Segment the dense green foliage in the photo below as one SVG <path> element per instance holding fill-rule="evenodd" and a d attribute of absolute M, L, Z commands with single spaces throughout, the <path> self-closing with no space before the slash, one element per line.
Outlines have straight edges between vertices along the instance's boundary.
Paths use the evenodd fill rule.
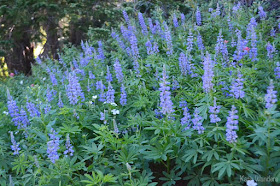
<path fill-rule="evenodd" d="M 139 14 L 127 7 L 127 12 L 132 15 L 129 22 L 122 21 L 116 29 L 97 32 L 94 28 L 88 30 L 89 41 L 82 43 L 82 47 L 63 47 L 59 60 L 47 59 L 33 67 L 33 75 L 29 77 L 19 75 L 6 79 L 0 83 L 0 185 L 131 185 L 135 186 L 158 185 L 244 185 L 247 179 L 253 179 L 260 185 L 280 184 L 280 102 L 276 101 L 271 108 L 266 108 L 267 96 L 267 89 L 273 79 L 276 97 L 279 101 L 280 82 L 275 70 L 280 59 L 277 51 L 272 51 L 273 57 L 268 56 L 267 44 L 271 43 L 276 49 L 280 48 L 279 26 L 274 11 L 268 12 L 266 19 L 260 19 L 258 8 L 260 2 L 254 2 L 251 8 L 240 6 L 236 13 L 232 12 L 233 4 L 226 1 L 219 4 L 220 14 L 215 16 L 217 5 L 199 5 L 202 17 L 202 26 L 197 26 L 196 7 L 189 4 L 185 6 L 186 23 L 179 20 L 180 12 L 176 10 L 166 19 L 164 10 L 154 7 L 151 12 L 143 14 L 148 33 L 143 33 L 138 18 Z M 232 119 L 228 116 L 233 104 L 236 108 L 238 118 L 237 141 L 231 142 L 227 139 L 227 123 Z M 249 23 L 252 17 L 256 17 L 257 25 L 254 29 L 256 33 L 257 60 L 253 61 L 246 52 L 252 50 L 252 36 L 248 34 Z M 245 97 L 235 98 L 230 91 L 239 71 L 243 76 Z M 209 91 L 205 91 L 203 78 L 208 70 L 205 65 L 208 60 L 213 67 L 213 86 Z M 100 80 L 106 86 L 104 93 L 109 95 L 108 87 L 112 85 L 115 104 L 101 101 Z M 211 124 L 209 109 L 213 104 L 215 97 L 221 108 L 218 116 L 222 120 Z M 158 112 L 163 110 L 162 94 L 167 95 L 169 91 L 174 111 L 167 114 Z M 217 52 L 217 38 L 220 32 L 223 36 L 222 41 L 227 47 L 229 61 L 224 60 L 224 54 Z M 16 106 L 11 104 L 16 100 L 16 105 L 27 113 L 28 125 L 23 127 L 24 113 L 17 118 L 11 115 Z M 234 39 L 238 44 L 247 43 L 240 49 L 246 54 L 237 62 L 234 56 L 237 46 L 231 45 Z M 180 106 L 185 100 L 191 116 L 189 128 L 182 124 L 185 106 Z M 184 74 L 179 59 L 183 52 L 189 60 L 187 68 L 193 72 Z M 158 53 L 148 55 L 146 45 L 148 40 L 158 45 Z M 152 18 L 154 27 L 157 19 L 163 32 L 152 33 L 152 29 L 148 22 L 148 15 Z M 49 151 L 51 144 L 58 142 L 57 148 L 58 157 L 52 162 Z M 195 110 L 201 119 L 204 132 L 200 133 L 195 129 Z M 117 58 L 120 62 L 123 74 L 123 80 L 119 82 L 115 68 Z M 68 135 L 74 151 L 73 156 L 65 154 L 67 137 Z M 33 103 L 41 114 L 33 117 L 29 109 L 28 103 Z M 125 45 L 125 50 L 110 35 L 114 30 Z M 127 96 L 127 105 L 121 102 L 123 94 L 121 89 L 123 83 Z M 199 50 L 198 33 L 200 33 L 205 49 Z M 190 30 L 193 36 L 193 49 L 187 49 L 190 44 Z M 119 31 L 122 25 L 127 29 L 128 37 Z M 101 38 L 108 32 L 106 40 L 102 40 L 102 47 L 96 38 Z M 174 14 L 178 17 L 179 27 L 174 26 Z M 78 95 L 77 103 L 70 103 L 73 96 Z M 16 142 L 20 149 L 17 154 L 13 149 Z M 168 29 L 171 35 L 172 47 L 168 42 Z M 234 29 L 229 31 L 228 16 Z M 272 26 L 276 31 L 275 36 L 270 36 Z M 15 118 L 20 120 L 20 127 L 15 126 Z M 57 133 L 54 141 L 52 133 L 53 128 Z M 234 30 L 241 30 L 240 39 Z M 162 91 L 163 84 L 171 89 Z M 164 67 L 168 77 L 164 81 Z M 108 76 L 108 68 L 112 76 L 112 82 Z M 135 56 L 136 46 L 139 51 L 139 56 Z M 209 6 L 214 8 L 212 13 L 208 12 Z M 274 179 L 266 182 L 261 179 L 269 178 Z M 59 107 L 59 101 L 63 102 L 64 106 Z M 73 76 L 78 78 L 74 84 Z M 10 138 L 13 131 L 14 141 Z M 207 52 L 212 60 L 207 59 Z M 168 53 L 173 48 L 173 54 Z M 137 44 L 133 39 L 137 38 Z"/>

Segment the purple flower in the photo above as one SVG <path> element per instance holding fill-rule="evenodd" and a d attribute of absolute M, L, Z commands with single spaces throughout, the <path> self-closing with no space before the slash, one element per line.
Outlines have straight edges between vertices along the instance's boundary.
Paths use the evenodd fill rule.
<path fill-rule="evenodd" d="M 210 53 L 206 52 L 206 56 L 204 58 L 203 67 L 204 71 L 204 75 L 202 77 L 203 84 L 203 88 L 206 93 L 208 93 L 212 90 L 214 85 L 213 85 L 212 81 L 214 76 L 214 72 L 213 70 L 214 66 L 214 62 L 211 59 Z"/>
<path fill-rule="evenodd" d="M 119 83 L 121 83 L 123 80 L 123 74 L 121 65 L 118 59 L 117 58 L 114 65 L 116 76 L 116 77 Z"/>
<path fill-rule="evenodd" d="M 100 113 L 100 120 L 103 121 L 105 120 L 105 113 L 101 112 Z"/>
<path fill-rule="evenodd" d="M 184 128 L 184 130 L 186 130 L 190 128 L 191 122 L 191 115 L 190 115 L 188 107 L 184 107 L 183 110 L 183 116 L 185 117 L 181 118 L 181 124 Z"/>
<path fill-rule="evenodd" d="M 26 113 L 24 109 L 22 108 L 21 107 L 20 116 L 20 125 L 17 126 L 18 129 L 24 129 L 28 126 L 26 125 L 29 125 L 29 121 Z"/>
<path fill-rule="evenodd" d="M 103 61 L 105 60 L 105 56 L 103 50 L 103 46 L 101 41 L 98 41 L 98 47 L 99 45 L 98 49 L 99 55 L 98 54 L 98 59 L 99 59 Z"/>
<path fill-rule="evenodd" d="M 93 72 L 91 71 L 88 72 L 89 76 L 89 79 L 95 79 L 95 75 L 91 73 Z"/>
<path fill-rule="evenodd" d="M 156 34 L 156 30 L 153 24 L 153 22 L 151 18 L 148 18 L 149 30 L 150 30 L 152 34 Z"/>
<path fill-rule="evenodd" d="M 264 11 L 262 6 L 259 6 L 258 8 L 260 17 L 263 21 L 266 17 L 266 12 Z"/>
<path fill-rule="evenodd" d="M 31 118 L 36 117 L 40 117 L 40 113 L 41 114 L 36 107 L 34 103 L 27 101 L 26 103 L 26 107 L 30 115 L 30 117 L 33 117 Z"/>
<path fill-rule="evenodd" d="M 124 51 L 126 48 L 126 47 L 124 43 L 121 39 L 118 34 L 113 31 L 111 34 L 111 35 L 118 43 L 119 47 L 121 47 Z"/>
<path fill-rule="evenodd" d="M 19 154 L 19 150 L 20 152 L 21 148 L 19 148 L 19 143 L 16 142 L 14 138 L 13 132 L 10 132 L 11 140 L 12 143 L 11 148 L 14 152 L 13 151 L 13 155 L 15 155 Z"/>
<path fill-rule="evenodd" d="M 197 45 L 199 50 L 203 51 L 205 47 L 204 47 L 203 43 L 202 38 L 199 32 L 198 31 L 197 40 Z"/>
<path fill-rule="evenodd" d="M 228 17 L 227 21 L 229 28 L 229 32 L 232 32 L 233 30 L 233 25 L 232 25 L 230 17 Z"/>
<path fill-rule="evenodd" d="M 106 78 L 107 82 L 112 82 L 113 81 L 112 74 L 110 72 L 109 66 L 107 66 L 107 71 Z"/>
<path fill-rule="evenodd" d="M 141 24 L 142 32 L 145 36 L 146 35 L 148 34 L 147 25 L 146 27 L 145 21 L 143 17 L 142 13 L 139 12 L 138 15 L 140 26 Z"/>
<path fill-rule="evenodd" d="M 238 4 L 232 7 L 234 8 L 232 8 L 233 14 L 237 14 L 238 10 L 239 10 L 241 5 L 239 1 Z"/>
<path fill-rule="evenodd" d="M 165 38 L 167 45 L 167 49 L 166 54 L 168 55 L 172 55 L 173 53 L 173 47 L 171 33 L 166 23 L 165 24 Z"/>
<path fill-rule="evenodd" d="M 104 102 L 106 101 L 105 97 L 106 99 L 106 96 L 104 92 L 104 90 L 107 88 L 105 87 L 107 86 L 103 85 L 102 80 L 97 82 L 96 83 L 96 90 L 99 90 L 100 88 L 99 100 L 100 102 Z"/>
<path fill-rule="evenodd" d="M 159 53 L 158 45 L 157 42 L 154 42 L 153 49 L 153 53 L 155 54 Z"/>
<path fill-rule="evenodd" d="M 64 152 L 64 154 L 67 158 L 68 155 L 73 156 L 74 150 L 73 151 L 73 146 L 72 146 L 70 141 L 69 134 L 67 134 L 66 141 L 65 145 L 66 149 Z"/>
<path fill-rule="evenodd" d="M 126 11 L 124 9 L 123 11 L 123 15 L 125 20 L 128 26 L 129 24 L 130 26 L 130 22 L 129 17 Z"/>
<path fill-rule="evenodd" d="M 253 60 L 251 61 L 255 61 L 259 60 L 257 58 L 257 37 L 255 29 L 256 25 L 257 27 L 256 22 L 254 18 L 252 18 L 250 24 L 248 25 L 249 29 L 248 29 L 250 33 L 251 43 L 251 49 L 249 55 L 249 57 Z"/>
<path fill-rule="evenodd" d="M 146 45 L 147 53 L 148 55 L 152 55 L 153 54 L 153 50 L 151 41 L 149 40 L 148 40 L 145 45 Z"/>
<path fill-rule="evenodd" d="M 179 107 L 183 108 L 186 107 L 187 107 L 187 102 L 184 100 L 183 100 L 179 102 Z"/>
<path fill-rule="evenodd" d="M 127 104 L 127 94 L 126 93 L 124 84 L 122 84 L 121 89 L 121 95 L 120 100 L 120 104 L 123 106 Z"/>
<path fill-rule="evenodd" d="M 167 81 L 168 76 L 166 75 L 166 71 L 165 66 L 164 64 L 163 69 L 162 76 L 159 90 L 161 91 L 160 94 L 160 102 L 161 112 L 166 115 L 166 114 L 168 115 L 174 112 L 173 105 L 172 100 L 171 102 L 171 98 L 170 87 L 167 85 L 171 84 Z"/>
<path fill-rule="evenodd" d="M 197 7 L 196 14 L 196 22 L 198 26 L 201 26 L 202 25 L 201 20 L 201 14 L 199 8 L 200 7 Z"/>
<path fill-rule="evenodd" d="M 274 91 L 274 87 L 273 82 L 271 79 L 270 84 L 267 89 L 267 93 L 264 98 L 265 98 L 266 103 L 265 107 L 268 109 L 272 108 L 277 101 L 277 91 Z"/>
<path fill-rule="evenodd" d="M 187 38 L 187 49 L 190 53 L 193 48 L 193 36 L 191 31 L 190 29 L 189 34 Z"/>
<path fill-rule="evenodd" d="M 237 136 L 238 138 L 236 131 L 237 129 L 238 131 L 238 115 L 235 114 L 239 112 L 237 111 L 235 106 L 233 104 L 232 107 L 231 111 L 229 111 L 229 116 L 227 117 L 226 128 L 226 140 L 230 143 L 235 143 L 237 140 Z"/>
<path fill-rule="evenodd" d="M 182 13 L 180 14 L 181 18 L 181 25 L 184 25 L 185 23 L 185 15 Z"/>
<path fill-rule="evenodd" d="M 245 96 L 245 92 L 241 89 L 243 89 L 243 84 L 244 78 L 243 80 L 242 75 L 239 70 L 238 73 L 237 78 L 233 80 L 233 84 L 232 82 L 230 93 L 231 91 L 231 96 L 235 97 L 236 99 L 241 98 L 243 98 Z"/>
<path fill-rule="evenodd" d="M 276 78 L 279 79 L 280 79 L 280 64 L 278 61 L 276 64 L 276 68 L 274 69 Z"/>
<path fill-rule="evenodd" d="M 114 102 L 115 95 L 114 97 L 115 91 L 112 86 L 111 83 L 109 83 L 108 88 L 108 90 L 106 94 L 106 102 L 109 103 L 114 103 L 115 101 Z"/>
<path fill-rule="evenodd" d="M 276 50 L 274 46 L 269 43 L 271 42 L 268 42 L 266 46 L 267 54 L 268 58 L 271 59 L 273 58 L 273 54 Z"/>
<path fill-rule="evenodd" d="M 198 75 L 193 72 L 195 70 L 193 64 L 190 63 L 190 59 L 188 59 L 186 55 L 184 53 L 180 53 L 179 61 L 179 65 L 182 75 L 185 75 L 183 76 L 187 75 L 187 73 L 191 75 L 191 77 L 196 77 L 194 76 Z"/>
<path fill-rule="evenodd" d="M 36 61 L 39 65 L 42 65 L 42 61 L 39 56 L 35 59 Z"/>
<path fill-rule="evenodd" d="M 9 90 L 7 90 L 7 94 L 8 100 L 7 105 L 9 113 L 12 118 L 13 123 L 14 121 L 15 126 L 19 126 L 20 122 L 20 115 L 18 106 L 16 105 L 16 101 L 14 100 L 13 99 L 9 92 Z"/>
<path fill-rule="evenodd" d="M 243 39 L 241 33 L 241 31 L 240 30 L 236 30 L 236 34 L 238 38 L 237 47 L 235 52 L 233 56 L 233 59 L 237 61 L 240 61 L 247 53 L 248 55 L 248 51 L 244 50 L 245 49 L 248 42 L 248 41 Z"/>
<path fill-rule="evenodd" d="M 116 134 L 120 133 L 119 132 L 119 130 L 116 122 L 114 118 L 113 120 L 114 132 Z"/>
<path fill-rule="evenodd" d="M 78 100 L 79 96 L 82 100 L 86 99 L 84 98 L 84 94 L 82 90 L 79 82 L 77 77 L 75 73 L 69 73 L 68 78 L 69 83 L 67 87 L 67 95 L 69 99 L 70 103 L 70 104 L 74 105 L 77 104 L 77 103 L 79 99 Z"/>
<path fill-rule="evenodd" d="M 47 86 L 46 95 L 47 101 L 50 102 L 53 100 L 53 90 L 51 90 L 50 91 L 49 86 Z"/>
<path fill-rule="evenodd" d="M 53 128 L 51 128 L 51 133 L 49 133 L 50 141 L 47 142 L 47 148 L 48 158 L 52 161 L 50 162 L 55 163 L 55 161 L 59 159 L 59 155 L 57 151 L 59 150 L 59 136 L 58 138 L 57 134 Z"/>
<path fill-rule="evenodd" d="M 204 133 L 204 128 L 202 124 L 203 120 L 203 119 L 199 114 L 199 109 L 197 108 L 196 107 L 194 112 L 192 121 L 193 125 L 193 129 L 198 131 L 198 134 L 200 134 Z"/>
<path fill-rule="evenodd" d="M 173 24 L 175 28 L 179 27 L 178 21 L 175 13 L 173 15 Z"/>
<path fill-rule="evenodd" d="M 216 97 L 214 97 L 214 105 L 209 107 L 210 118 L 210 122 L 212 123 L 216 123 L 221 121 L 221 120 L 218 116 L 217 114 L 221 111 L 220 110 L 221 106 L 217 106 L 216 101 Z"/>
<path fill-rule="evenodd" d="M 180 89 L 180 86 L 178 82 L 174 77 L 173 75 L 172 88 L 173 91 L 178 89 L 179 87 Z"/>

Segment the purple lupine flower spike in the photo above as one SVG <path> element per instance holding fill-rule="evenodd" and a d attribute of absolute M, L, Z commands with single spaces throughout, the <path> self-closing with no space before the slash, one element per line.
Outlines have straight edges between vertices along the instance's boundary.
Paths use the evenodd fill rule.
<path fill-rule="evenodd" d="M 19 143 L 16 142 L 14 138 L 13 132 L 10 132 L 11 140 L 12 143 L 11 148 L 14 152 L 13 151 L 13 155 L 16 155 L 20 153 L 18 152 L 22 149 L 19 147 Z"/>
<path fill-rule="evenodd" d="M 112 82 L 113 80 L 112 75 L 110 71 L 108 64 L 107 67 L 107 71 L 106 78 L 107 82 Z"/>
<path fill-rule="evenodd" d="M 206 93 L 209 93 L 213 88 L 214 84 L 212 82 L 214 75 L 213 67 L 214 69 L 214 63 L 211 59 L 210 53 L 206 52 L 206 56 L 204 58 L 203 67 L 204 71 L 204 75 L 202 77 L 203 84 L 203 88 Z"/>
<path fill-rule="evenodd" d="M 202 25 L 201 20 L 201 14 L 199 8 L 200 7 L 197 7 L 196 14 L 196 22 L 198 26 L 201 26 Z"/>
<path fill-rule="evenodd" d="M 189 34 L 187 38 L 187 49 L 190 53 L 193 48 L 193 35 L 190 29 Z"/>
<path fill-rule="evenodd" d="M 199 32 L 198 31 L 197 40 L 197 45 L 199 50 L 203 51 L 205 47 L 204 47 L 202 38 Z"/>
<path fill-rule="evenodd" d="M 53 128 L 51 128 L 51 132 L 49 133 L 50 141 L 47 142 L 47 148 L 48 158 L 52 161 L 50 162 L 55 163 L 55 161 L 59 159 L 59 155 L 57 151 L 59 150 L 59 136 L 58 138 L 57 134 Z"/>
<path fill-rule="evenodd" d="M 166 23 L 165 22 L 164 28 L 165 26 L 165 38 L 167 45 L 167 49 L 166 54 L 168 55 L 172 55 L 173 53 L 173 47 L 171 33 Z"/>
<path fill-rule="evenodd" d="M 175 28 L 179 27 L 178 21 L 175 13 L 173 15 L 173 24 Z"/>
<path fill-rule="evenodd" d="M 61 92 L 59 92 L 59 96 L 58 105 L 59 108 L 63 108 L 64 105 L 61 98 Z"/>
<path fill-rule="evenodd" d="M 237 140 L 237 136 L 238 138 L 236 131 L 237 129 L 238 131 L 238 115 L 235 115 L 239 112 L 236 109 L 236 108 L 233 104 L 232 107 L 231 111 L 229 111 L 229 116 L 227 117 L 226 128 L 226 140 L 230 143 L 235 143 Z"/>
<path fill-rule="evenodd" d="M 270 35 L 271 37 L 275 37 L 276 35 L 276 31 L 272 26 L 271 32 L 270 30 Z"/>
<path fill-rule="evenodd" d="M 191 115 L 190 115 L 188 107 L 184 107 L 183 110 L 183 116 L 185 117 L 181 118 L 181 124 L 184 128 L 184 130 L 186 130 L 190 128 L 191 124 Z"/>
<path fill-rule="evenodd" d="M 123 106 L 127 104 L 127 94 L 126 93 L 124 84 L 122 84 L 121 89 L 121 95 L 120 100 L 120 104 Z"/>
<path fill-rule="evenodd" d="M 275 73 L 276 79 L 280 79 L 280 64 L 278 61 L 276 64 L 276 68 L 274 69 Z"/>
<path fill-rule="evenodd" d="M 13 122 L 14 122 L 15 126 L 18 126 L 20 123 L 20 116 L 19 109 L 17 105 L 15 100 L 13 100 L 12 96 L 11 96 L 9 91 L 7 88 L 7 96 L 8 100 L 7 104 L 8 110 Z"/>
<path fill-rule="evenodd" d="M 147 25 L 146 27 L 145 21 L 143 17 L 142 13 L 139 12 L 138 15 L 140 26 L 141 24 L 142 32 L 145 36 L 146 35 L 148 34 Z"/>
<path fill-rule="evenodd" d="M 160 102 L 161 112 L 164 114 L 168 115 L 173 113 L 174 112 L 173 105 L 171 98 L 170 87 L 168 85 L 171 83 L 167 81 L 168 75 L 167 77 L 166 70 L 165 66 L 164 64 L 163 69 L 162 76 L 159 90 L 161 91 L 160 94 Z"/>
<path fill-rule="evenodd" d="M 34 103 L 30 102 L 27 100 L 26 105 L 26 107 L 30 115 L 30 117 L 33 117 L 31 118 L 36 117 L 40 117 L 41 113 L 39 111 L 36 107 Z"/>
<path fill-rule="evenodd" d="M 274 46 L 269 43 L 271 42 L 268 42 L 266 46 L 267 54 L 267 55 L 269 59 L 273 59 L 273 54 L 276 50 Z"/>
<path fill-rule="evenodd" d="M 265 106 L 268 109 L 272 108 L 275 104 L 277 101 L 277 91 L 274 90 L 274 87 L 273 82 L 271 79 L 270 84 L 267 89 L 267 93 L 264 98 L 265 98 L 266 103 Z"/>
<path fill-rule="evenodd" d="M 66 141 L 65 145 L 66 149 L 64 152 L 64 154 L 67 158 L 68 155 L 73 156 L 74 150 L 73 151 L 73 146 L 71 144 L 69 134 L 67 134 Z"/>
<path fill-rule="evenodd" d="M 85 99 L 84 94 L 81 88 L 80 84 L 78 80 L 78 78 L 75 73 L 69 73 L 68 78 L 69 83 L 67 87 L 67 95 L 69 99 L 70 103 L 70 104 L 75 105 L 79 101 L 79 97 L 83 100 Z"/>
<path fill-rule="evenodd" d="M 152 55 L 153 53 L 153 48 L 152 44 L 150 40 L 148 40 L 145 45 L 146 45 L 147 53 L 148 55 Z"/>
<path fill-rule="evenodd" d="M 182 13 L 180 14 L 181 18 L 181 25 L 184 25 L 185 23 L 185 15 Z"/>
<path fill-rule="evenodd" d="M 265 16 L 267 16 L 265 11 L 264 11 L 262 6 L 260 6 L 258 7 L 259 13 L 259 15 L 262 21 L 263 20 L 267 17 Z"/>
<path fill-rule="evenodd" d="M 114 103 L 115 101 L 114 102 L 115 95 L 114 97 L 115 91 L 112 86 L 111 83 L 109 83 L 108 88 L 108 90 L 106 94 L 106 102 L 109 103 Z"/>
<path fill-rule="evenodd" d="M 216 123 L 221 121 L 221 120 L 218 116 L 217 114 L 221 111 L 220 110 L 221 106 L 217 106 L 216 101 L 216 97 L 214 97 L 214 105 L 209 107 L 210 118 L 210 122 L 212 123 Z"/>
<path fill-rule="evenodd" d="M 24 109 L 22 108 L 21 107 L 20 116 L 21 123 L 18 127 L 18 129 L 22 129 L 20 128 L 24 129 L 28 126 L 26 125 L 29 125 L 29 121 L 26 113 Z"/>
<path fill-rule="evenodd" d="M 193 129 L 198 131 L 198 134 L 200 134 L 204 133 L 204 128 L 202 124 L 203 120 L 203 119 L 199 114 L 199 109 L 197 108 L 196 107 L 194 112 L 192 121 L 193 125 Z"/>
<path fill-rule="evenodd" d="M 233 80 L 233 84 L 232 82 L 230 93 L 231 91 L 231 96 L 235 97 L 236 99 L 241 98 L 243 98 L 245 96 L 245 92 L 241 89 L 243 89 L 244 79 L 243 80 L 242 75 L 239 70 L 238 73 L 237 78 Z"/>

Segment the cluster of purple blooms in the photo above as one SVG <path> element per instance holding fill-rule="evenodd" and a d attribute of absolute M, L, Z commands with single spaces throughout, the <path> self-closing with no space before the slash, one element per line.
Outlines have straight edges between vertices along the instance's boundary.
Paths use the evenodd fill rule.
<path fill-rule="evenodd" d="M 212 90 L 214 85 L 212 81 L 213 81 L 214 73 L 213 69 L 214 67 L 214 63 L 211 59 L 211 57 L 209 53 L 207 52 L 205 57 L 204 58 L 203 67 L 204 71 L 204 75 L 202 77 L 203 84 L 203 88 L 206 93 L 208 93 Z"/>
<path fill-rule="evenodd" d="M 66 141 L 65 145 L 66 149 L 63 154 L 66 155 L 67 158 L 68 155 L 73 156 L 74 150 L 73 151 L 73 146 L 71 144 L 69 135 L 68 133 L 66 137 Z"/>
<path fill-rule="evenodd" d="M 275 104 L 277 101 L 277 91 L 274 90 L 274 88 L 273 81 L 270 81 L 270 84 L 267 89 L 267 93 L 264 98 L 265 98 L 265 103 L 266 101 L 265 107 L 268 109 L 272 108 Z"/>
<path fill-rule="evenodd" d="M 210 118 L 210 122 L 213 123 L 217 123 L 221 121 L 221 120 L 218 116 L 217 114 L 221 111 L 220 110 L 221 106 L 217 106 L 216 100 L 216 96 L 214 99 L 214 105 L 209 107 Z"/>
<path fill-rule="evenodd" d="M 226 128 L 226 140 L 230 143 L 235 143 L 237 140 L 237 136 L 238 138 L 236 131 L 237 129 L 238 131 L 238 117 L 239 119 L 238 115 L 235 115 L 239 112 L 236 109 L 236 108 L 233 104 L 232 107 L 231 111 L 229 111 L 229 116 L 227 117 Z"/>
<path fill-rule="evenodd" d="M 13 132 L 10 132 L 11 140 L 12 143 L 11 148 L 14 152 L 13 151 L 13 155 L 16 155 L 20 153 L 18 152 L 22 149 L 19 147 L 19 143 L 16 142 L 14 138 Z"/>
<path fill-rule="evenodd" d="M 81 86 L 79 82 L 78 78 L 75 73 L 69 73 L 68 78 L 69 83 L 67 87 L 67 95 L 69 99 L 70 104 L 75 105 L 79 100 L 80 97 L 83 100 L 81 101 L 85 100 L 84 94 L 81 88 Z"/>
<path fill-rule="evenodd" d="M 203 120 L 203 118 L 198 114 L 200 113 L 198 107 L 197 109 L 196 107 L 194 112 L 192 121 L 193 125 L 193 129 L 198 131 L 198 134 L 200 134 L 204 133 L 204 129 L 205 130 L 202 124 Z"/>
<path fill-rule="evenodd" d="M 185 130 L 190 129 L 191 121 L 191 115 L 190 115 L 188 107 L 187 106 L 183 108 L 183 116 L 185 117 L 181 118 L 181 125 L 185 128 L 182 130 Z"/>
<path fill-rule="evenodd" d="M 52 128 L 51 127 L 51 132 L 49 133 L 50 141 L 47 142 L 47 148 L 48 158 L 52 161 L 50 162 L 55 163 L 55 161 L 59 159 L 59 155 L 57 151 L 59 150 L 59 137 L 57 135 L 58 133 Z"/>
<path fill-rule="evenodd" d="M 243 90 L 243 86 L 244 82 L 243 84 L 244 78 L 243 80 L 242 75 L 239 70 L 238 73 L 237 78 L 233 80 L 233 84 L 232 82 L 230 93 L 231 91 L 231 96 L 235 97 L 236 99 L 241 98 L 243 98 L 245 96 L 245 92 Z"/>
<path fill-rule="evenodd" d="M 280 79 L 280 64 L 278 61 L 276 64 L 276 68 L 274 69 L 276 78 L 279 79 Z"/>

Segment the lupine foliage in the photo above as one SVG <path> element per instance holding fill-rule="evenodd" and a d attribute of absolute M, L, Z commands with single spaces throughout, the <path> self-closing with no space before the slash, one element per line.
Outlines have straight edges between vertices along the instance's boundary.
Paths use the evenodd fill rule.
<path fill-rule="evenodd" d="M 69 47 L 60 52 L 60 60 L 37 60 L 41 63 L 33 67 L 34 72 L 32 77 L 15 76 L 0 84 L 0 120 L 0 185 L 151 185 L 245 185 L 241 177 L 253 179 L 260 177 L 270 177 L 275 178 L 273 182 L 260 184 L 270 185 L 280 183 L 280 104 L 279 99 L 280 85 L 279 64 L 280 32 L 276 16 L 257 1 L 249 8 L 240 4 L 232 4 L 227 1 L 220 1 L 221 4 L 193 5 L 193 11 L 187 14 L 177 11 L 173 12 L 168 19 L 163 18 L 161 9 L 151 13 L 150 19 L 145 13 L 132 16 L 123 10 L 123 21 L 118 28 L 113 28 L 111 36 L 106 41 L 92 40 L 82 43 L 81 47 Z M 274 30 L 271 37 L 271 26 Z"/>

